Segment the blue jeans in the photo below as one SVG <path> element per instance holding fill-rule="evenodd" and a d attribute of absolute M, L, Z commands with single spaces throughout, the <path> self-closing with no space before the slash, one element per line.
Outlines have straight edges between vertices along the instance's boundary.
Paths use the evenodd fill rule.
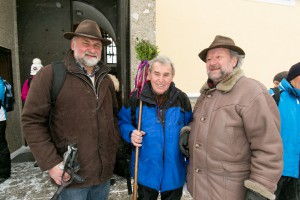
<path fill-rule="evenodd" d="M 110 180 L 107 180 L 107 181 L 101 184 L 83 188 L 64 188 L 60 194 L 59 196 L 59 200 L 108 200 L 109 193 L 110 187 Z"/>

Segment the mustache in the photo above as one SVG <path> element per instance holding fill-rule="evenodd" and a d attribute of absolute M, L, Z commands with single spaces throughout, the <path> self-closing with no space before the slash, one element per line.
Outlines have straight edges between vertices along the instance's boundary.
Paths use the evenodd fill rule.
<path fill-rule="evenodd" d="M 222 67 L 219 65 L 210 65 L 209 68 L 209 70 L 213 70 L 220 69 Z"/>
<path fill-rule="evenodd" d="M 84 55 L 87 56 L 92 56 L 98 58 L 98 55 L 95 53 L 85 52 Z"/>

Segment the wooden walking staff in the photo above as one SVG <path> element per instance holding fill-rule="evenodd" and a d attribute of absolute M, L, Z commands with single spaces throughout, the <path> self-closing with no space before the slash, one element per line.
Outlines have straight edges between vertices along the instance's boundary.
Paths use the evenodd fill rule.
<path fill-rule="evenodd" d="M 133 196 L 133 200 L 136 200 L 137 198 L 137 191 L 138 173 L 138 167 L 139 151 L 139 147 L 135 147 L 135 160 L 134 177 L 134 183 Z M 142 69 L 142 74 L 140 88 L 139 87 L 137 93 L 138 97 L 139 97 L 142 91 L 144 84 L 146 80 L 146 76 L 148 69 L 149 65 L 147 61 L 142 61 L 141 65 L 140 65 Z M 143 102 L 140 98 L 139 103 L 139 109 L 137 129 L 139 131 L 141 131 L 142 110 Z"/>
<path fill-rule="evenodd" d="M 149 43 L 150 42 L 142 40 L 137 43 L 137 44 L 135 48 L 137 54 L 137 58 L 141 61 L 138 67 L 138 71 L 135 78 L 135 86 L 133 90 L 133 91 L 137 91 L 137 97 L 139 100 L 139 111 L 137 129 L 139 131 L 141 131 L 142 111 L 143 103 L 141 99 L 139 99 L 140 95 L 142 92 L 144 85 L 147 80 L 148 71 L 149 65 L 148 60 L 152 60 L 158 53 L 158 47 Z M 135 160 L 134 177 L 133 196 L 133 200 L 137 200 L 137 191 L 138 173 L 139 151 L 139 147 L 135 147 Z"/>

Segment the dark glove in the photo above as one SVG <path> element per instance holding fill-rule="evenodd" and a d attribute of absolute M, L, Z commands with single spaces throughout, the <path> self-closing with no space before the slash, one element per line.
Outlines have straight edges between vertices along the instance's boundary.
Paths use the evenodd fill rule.
<path fill-rule="evenodd" d="M 246 190 L 245 200 L 268 200 L 268 199 L 260 194 L 249 189 Z"/>
<path fill-rule="evenodd" d="M 182 128 L 180 133 L 179 146 L 180 151 L 187 157 L 189 157 L 189 152 L 188 143 L 190 131 L 190 128 L 186 126 Z"/>

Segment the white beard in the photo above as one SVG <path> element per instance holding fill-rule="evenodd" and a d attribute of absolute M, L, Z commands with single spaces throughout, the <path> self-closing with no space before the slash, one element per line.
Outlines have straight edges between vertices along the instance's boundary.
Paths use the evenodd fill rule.
<path fill-rule="evenodd" d="M 80 62 L 84 65 L 90 67 L 95 66 L 99 61 L 99 59 L 97 58 L 88 58 L 84 57 L 78 62 Z"/>

